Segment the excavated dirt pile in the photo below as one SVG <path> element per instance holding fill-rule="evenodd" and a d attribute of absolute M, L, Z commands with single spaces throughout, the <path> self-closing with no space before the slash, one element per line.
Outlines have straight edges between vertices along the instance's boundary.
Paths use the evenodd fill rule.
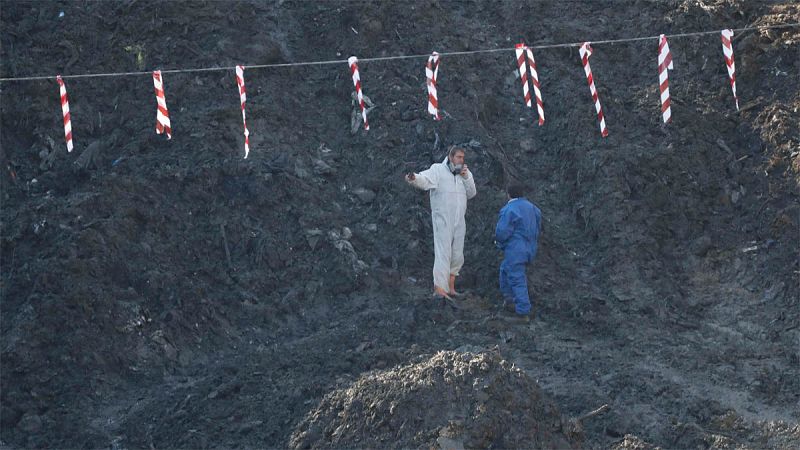
<path fill-rule="evenodd" d="M 370 372 L 362 376 L 349 387 L 337 390 L 325 396 L 319 405 L 311 411 L 293 434 L 290 443 L 293 448 L 354 447 L 379 448 L 389 446 L 404 448 L 575 448 L 581 442 L 570 434 L 570 425 L 563 423 L 556 407 L 524 372 L 493 352 L 474 353 L 449 351 L 439 353 L 427 359 L 385 371 Z"/>

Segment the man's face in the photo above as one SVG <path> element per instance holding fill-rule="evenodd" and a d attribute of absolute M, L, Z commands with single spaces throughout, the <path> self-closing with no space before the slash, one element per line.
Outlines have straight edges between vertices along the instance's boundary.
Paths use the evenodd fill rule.
<path fill-rule="evenodd" d="M 457 151 L 451 156 L 449 156 L 449 159 L 452 165 L 456 166 L 457 165 L 463 165 L 465 160 L 464 155 L 465 157 L 465 153 L 462 151 Z"/>

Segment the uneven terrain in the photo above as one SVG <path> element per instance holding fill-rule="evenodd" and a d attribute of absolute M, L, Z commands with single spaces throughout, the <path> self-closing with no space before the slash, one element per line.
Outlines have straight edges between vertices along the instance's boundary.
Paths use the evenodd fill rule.
<path fill-rule="evenodd" d="M 657 39 L 595 45 L 591 63 L 610 134 L 602 139 L 576 47 L 535 49 L 547 121 L 539 128 L 534 111 L 524 106 L 512 50 L 442 57 L 438 90 L 444 119 L 436 123 L 426 112 L 424 57 L 360 63 L 364 92 L 376 105 L 369 115 L 371 130 L 351 132 L 352 83 L 346 63 L 245 70 L 251 154 L 244 160 L 241 112 L 233 66 L 464 51 L 627 38 L 800 22 L 800 6 L 790 1 L 697 0 L 621 1 L 601 8 L 591 1 L 482 2 L 432 0 L 413 2 L 3 2 L 0 9 L 0 77 L 21 77 L 222 67 L 226 70 L 163 74 L 174 139 L 154 135 L 155 101 L 150 74 L 66 79 L 76 151 L 66 153 L 57 86 L 54 79 L 0 82 L 0 276 L 0 446 L 14 448 L 165 448 L 331 446 L 580 446 L 592 448 L 797 448 L 800 444 L 800 309 L 798 234 L 800 223 L 800 28 L 748 30 L 734 36 L 740 111 L 736 112 L 717 33 L 669 39 L 676 69 L 670 72 L 673 123 L 661 124 L 657 76 Z M 457 284 L 469 294 L 454 309 L 431 300 L 432 234 L 426 194 L 404 184 L 402 174 L 439 162 L 451 144 L 463 144 L 479 190 L 467 213 L 466 264 Z M 530 325 L 511 324 L 496 316 L 498 253 L 492 243 L 495 216 L 504 203 L 503 187 L 512 179 L 526 182 L 545 220 L 538 258 L 528 271 L 536 318 Z M 414 406 L 389 413 L 376 380 L 395 380 L 387 397 Z M 471 361 L 484 361 L 498 384 L 482 391 Z M 536 437 L 506 423 L 525 424 L 560 433 Z M 402 383 L 401 374 L 432 383 L 423 390 Z M 604 404 L 607 410 L 576 421 Z M 512 415 L 521 404 L 530 415 Z"/>

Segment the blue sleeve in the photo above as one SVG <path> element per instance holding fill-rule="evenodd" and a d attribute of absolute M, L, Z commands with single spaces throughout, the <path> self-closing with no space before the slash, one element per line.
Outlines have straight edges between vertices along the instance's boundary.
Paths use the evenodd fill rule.
<path fill-rule="evenodd" d="M 495 231 L 495 240 L 499 248 L 504 248 L 505 244 L 512 235 L 515 227 L 516 217 L 510 208 L 503 208 L 500 213 Z"/>

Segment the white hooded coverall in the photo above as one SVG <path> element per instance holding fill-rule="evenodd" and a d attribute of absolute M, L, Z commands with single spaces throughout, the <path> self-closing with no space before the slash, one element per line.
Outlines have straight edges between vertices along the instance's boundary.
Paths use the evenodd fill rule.
<path fill-rule="evenodd" d="M 472 174 L 468 169 L 466 178 L 450 172 L 447 156 L 442 163 L 433 164 L 430 168 L 422 172 L 415 174 L 415 179 L 409 183 L 418 188 L 429 191 L 431 208 L 434 239 L 434 252 L 435 258 L 433 270 L 434 285 L 449 293 L 449 279 L 451 275 L 457 276 L 464 262 L 463 248 L 466 228 L 465 223 L 465 214 L 467 206 L 467 200 L 473 198 L 476 194 L 476 188 Z"/>

